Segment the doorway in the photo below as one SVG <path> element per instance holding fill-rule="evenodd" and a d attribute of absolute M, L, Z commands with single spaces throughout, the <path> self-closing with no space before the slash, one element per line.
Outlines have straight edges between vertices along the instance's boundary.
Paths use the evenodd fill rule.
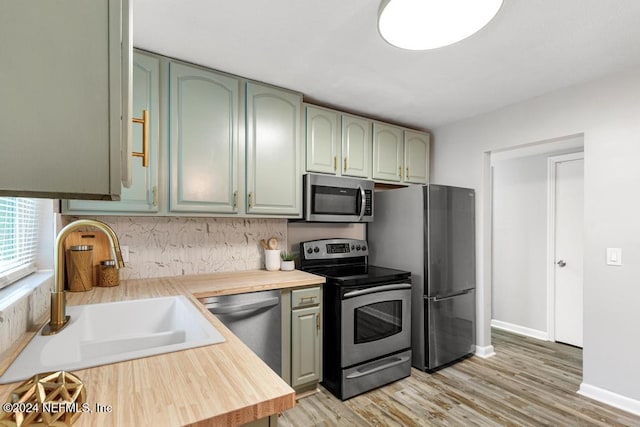
<path fill-rule="evenodd" d="M 555 268 L 561 269 L 555 262 L 563 259 L 555 259 L 555 228 L 550 225 L 549 212 L 556 212 L 549 201 L 549 159 L 553 157 L 557 160 L 570 160 L 574 155 L 583 158 L 582 150 L 584 142 L 583 135 L 575 135 L 489 153 L 490 180 L 488 184 L 491 189 L 487 202 L 489 222 L 487 230 L 490 236 L 487 256 L 484 260 L 489 272 L 488 280 L 491 291 L 491 326 L 497 328 L 543 340 L 555 341 L 556 298 L 555 285 L 549 278 L 556 278 Z M 582 272 L 580 261 L 573 259 L 570 264 Z M 582 242 L 568 237 L 569 242 L 577 243 L 581 251 Z M 582 343 L 563 338 L 564 342 L 580 345 Z M 582 326 L 582 316 L 579 311 L 577 317 Z M 570 272 L 568 268 L 558 273 Z M 553 229 L 553 241 L 549 236 Z M 563 226 L 559 230 L 569 230 Z M 583 298 L 579 297 L 580 306 Z"/>
<path fill-rule="evenodd" d="M 583 152 L 557 156 L 548 158 L 548 212 L 547 216 L 548 228 L 547 238 L 548 242 L 548 257 L 547 261 L 548 271 L 547 285 L 548 305 L 548 326 L 549 340 L 560 342 L 578 347 L 583 347 L 583 251 L 584 159 Z"/>

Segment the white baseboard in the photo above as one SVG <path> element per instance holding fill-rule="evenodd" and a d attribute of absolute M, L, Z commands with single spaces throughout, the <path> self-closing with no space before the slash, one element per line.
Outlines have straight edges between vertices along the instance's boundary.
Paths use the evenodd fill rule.
<path fill-rule="evenodd" d="M 476 346 L 475 355 L 481 358 L 488 358 L 496 355 L 495 354 L 494 347 L 491 345 L 487 346 L 479 347 L 481 346 Z"/>
<path fill-rule="evenodd" d="M 636 400 L 598 387 L 583 383 L 582 382 L 577 393 L 579 394 L 617 408 L 631 413 L 636 415 L 640 415 L 640 400 Z"/>
<path fill-rule="evenodd" d="M 537 330 L 493 319 L 491 321 L 491 327 L 534 338 L 547 341 L 550 339 L 547 332 Z"/>

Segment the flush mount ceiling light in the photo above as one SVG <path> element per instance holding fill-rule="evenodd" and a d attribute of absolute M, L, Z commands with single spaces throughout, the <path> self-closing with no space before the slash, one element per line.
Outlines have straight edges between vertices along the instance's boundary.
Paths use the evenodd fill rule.
<path fill-rule="evenodd" d="M 421 50 L 434 49 L 452 44 L 471 36 L 491 21 L 501 7 L 503 0 L 383 0 L 379 10 L 378 28 L 381 35 L 388 43 L 397 47 L 410 50 Z"/>

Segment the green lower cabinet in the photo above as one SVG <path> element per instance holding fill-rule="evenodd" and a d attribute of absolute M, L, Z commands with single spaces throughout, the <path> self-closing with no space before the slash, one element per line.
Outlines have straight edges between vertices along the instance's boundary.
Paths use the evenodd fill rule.
<path fill-rule="evenodd" d="M 277 427 L 278 425 L 278 415 L 276 414 L 277 415 L 273 415 L 248 423 L 242 425 L 245 427 Z"/>
<path fill-rule="evenodd" d="M 314 307 L 292 310 L 292 375 L 291 384 L 294 388 L 319 381 L 320 363 L 319 353 L 320 343 L 320 307 Z"/>
<path fill-rule="evenodd" d="M 322 351 L 322 297 L 321 288 L 316 286 L 282 291 L 283 337 L 283 347 L 282 376 L 285 381 L 293 387 L 298 394 L 314 390 L 322 377 L 322 363 L 321 359 Z"/>
<path fill-rule="evenodd" d="M 158 158 L 159 146 L 159 73 L 160 61 L 158 57 L 135 51 L 133 55 L 133 89 L 132 98 L 134 119 L 143 119 L 146 110 L 147 114 L 148 138 L 148 152 L 144 154 L 143 130 L 145 123 L 132 123 L 132 152 L 147 156 L 148 165 L 143 167 L 143 158 L 135 157 L 131 159 L 132 184 L 130 188 L 122 188 L 120 201 L 63 200 L 63 213 L 68 214 L 153 213 L 158 212 L 158 170 L 159 162 Z"/>

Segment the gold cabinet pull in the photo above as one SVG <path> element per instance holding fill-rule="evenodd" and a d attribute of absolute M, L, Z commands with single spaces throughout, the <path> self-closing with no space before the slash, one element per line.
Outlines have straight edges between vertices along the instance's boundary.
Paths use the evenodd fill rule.
<path fill-rule="evenodd" d="M 251 191 L 248 196 L 248 201 L 250 209 L 252 206 L 253 208 L 253 194 Z"/>
<path fill-rule="evenodd" d="M 319 312 L 316 316 L 316 322 L 317 330 L 317 334 L 321 333 L 320 332 L 320 316 Z"/>
<path fill-rule="evenodd" d="M 337 156 L 334 156 L 334 172 L 337 172 Z"/>
<path fill-rule="evenodd" d="M 406 167 L 406 173 L 405 178 L 407 178 L 408 180 L 409 176 L 409 167 Z"/>
<path fill-rule="evenodd" d="M 348 166 L 348 161 L 346 156 L 344 159 L 344 172 L 347 172 Z"/>
<path fill-rule="evenodd" d="M 142 152 L 131 152 L 132 156 L 142 158 L 142 167 L 148 167 L 149 161 L 149 110 L 143 110 L 143 118 L 132 118 L 132 122 L 138 124 L 142 124 Z"/>
<path fill-rule="evenodd" d="M 402 166 L 399 166 L 399 175 L 401 179 L 402 177 Z"/>
<path fill-rule="evenodd" d="M 233 208 L 236 209 L 238 205 L 238 193 L 239 192 L 235 191 L 233 197 Z"/>
<path fill-rule="evenodd" d="M 158 205 L 158 201 L 157 186 L 153 186 L 152 191 L 152 200 L 153 206 L 157 206 Z"/>

